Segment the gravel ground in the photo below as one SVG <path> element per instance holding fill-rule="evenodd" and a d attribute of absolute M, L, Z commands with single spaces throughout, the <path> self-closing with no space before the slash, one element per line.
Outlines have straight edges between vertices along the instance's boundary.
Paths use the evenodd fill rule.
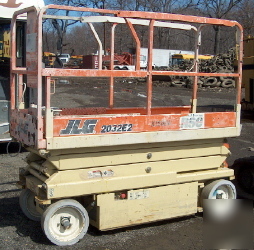
<path fill-rule="evenodd" d="M 67 249 L 91 249 L 95 250 L 124 249 L 146 249 L 150 250 L 159 249 L 204 249 L 202 240 L 203 226 L 203 218 L 199 215 L 174 219 L 139 226 L 109 231 L 105 232 L 101 232 L 90 226 L 87 235 L 80 242 L 73 246 L 65 247 Z M 26 166 L 23 160 L 27 154 L 24 150 L 17 155 L 18 145 L 11 144 L 9 150 L 9 154 L 5 153 L 7 144 L 4 143 L 0 145 L 0 200 L 1 204 L 0 209 L 0 249 L 59 249 L 59 247 L 52 245 L 43 233 L 39 222 L 31 221 L 24 216 L 19 207 L 19 203 L 18 198 L 21 191 L 15 187 L 15 183 L 18 179 L 18 168 Z M 254 124 L 252 115 L 245 115 L 243 118 L 243 127 L 241 136 L 238 138 L 230 138 L 229 141 L 231 145 L 232 156 L 229 157 L 228 161 L 230 165 L 238 158 L 254 155 L 250 149 L 254 148 Z M 200 105 L 200 109 L 206 108 L 205 105 L 213 105 L 221 108 L 220 104 L 230 110 L 231 104 L 234 99 L 233 90 L 217 89 L 201 89 L 198 94 L 201 98 Z M 154 89 L 154 100 L 162 104 L 169 101 L 176 105 L 188 104 L 191 95 L 189 89 L 183 88 L 171 88 L 158 84 Z M 73 84 L 59 85 L 56 95 L 62 95 L 61 99 L 55 97 L 54 106 L 59 106 L 66 98 L 71 90 L 73 95 L 75 91 L 75 102 L 72 101 L 73 106 L 81 106 L 85 104 L 80 100 L 84 99 L 84 93 L 81 88 L 80 84 Z M 127 83 L 123 86 L 118 86 L 115 90 L 115 96 L 121 100 L 127 100 L 131 95 L 132 100 L 136 102 L 137 98 L 144 99 L 145 92 L 142 85 L 135 85 L 135 88 L 131 83 Z M 90 86 L 90 90 L 93 88 L 94 98 L 87 100 L 92 107 L 97 101 L 96 94 L 101 94 L 100 85 L 96 88 Z M 161 94 L 162 90 L 164 94 L 163 98 Z M 99 101 L 104 102 L 104 98 Z"/>

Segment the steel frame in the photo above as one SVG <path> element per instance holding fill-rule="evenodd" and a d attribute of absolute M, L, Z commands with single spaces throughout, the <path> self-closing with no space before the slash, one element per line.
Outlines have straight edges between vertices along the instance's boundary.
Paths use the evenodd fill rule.
<path fill-rule="evenodd" d="M 238 135 L 240 130 L 240 112 L 242 61 L 243 47 L 242 43 L 243 39 L 243 31 L 241 25 L 235 21 L 201 17 L 161 13 L 142 12 L 132 11 L 119 11 L 111 10 L 73 7 L 69 6 L 49 5 L 40 10 L 33 7 L 15 12 L 12 25 L 11 99 L 11 112 L 13 118 L 11 122 L 11 132 L 13 137 L 27 145 L 35 147 L 39 149 L 48 149 L 55 145 L 54 140 L 59 140 L 56 130 L 53 129 L 57 121 L 61 123 L 62 117 L 58 118 L 53 116 L 53 112 L 50 106 L 50 83 L 52 77 L 68 77 L 72 76 L 83 77 L 109 77 L 109 108 L 106 112 L 110 114 L 121 114 L 125 115 L 136 111 L 135 109 L 127 110 L 114 108 L 114 77 L 147 77 L 147 98 L 145 114 L 142 109 L 142 116 L 137 119 L 130 116 L 126 119 L 141 123 L 147 121 L 151 123 L 151 119 L 157 114 L 157 119 L 172 119 L 172 110 L 167 111 L 170 113 L 156 113 L 152 107 L 152 75 L 185 76 L 190 76 L 194 77 L 194 81 L 191 106 L 190 112 L 195 114 L 197 106 L 197 87 L 198 77 L 203 76 L 226 76 L 235 77 L 237 84 L 236 111 L 230 113 L 204 114 L 207 121 L 215 119 L 212 117 L 217 115 L 217 120 L 221 120 L 221 122 L 209 122 L 204 128 L 236 128 L 232 134 Z M 110 65 L 109 69 L 102 69 L 102 48 L 101 43 L 92 23 L 96 18 L 92 17 L 88 23 L 95 36 L 99 46 L 99 69 L 94 70 L 74 69 L 63 69 L 43 68 L 41 60 L 42 56 L 42 21 L 46 18 L 64 18 L 61 16 L 54 16 L 45 14 L 48 9 L 54 9 L 85 12 L 100 13 L 106 15 L 111 15 L 117 18 L 106 18 L 105 22 L 112 22 L 111 34 Z M 160 25 L 168 27 L 174 25 L 178 28 L 187 29 L 192 29 L 196 34 L 195 64 L 192 72 L 160 71 L 153 70 L 152 62 L 154 27 Z M 230 27 L 236 27 L 238 55 L 238 72 L 234 73 L 208 73 L 198 72 L 198 58 L 201 32 L 202 28 L 207 25 L 218 25 Z M 125 22 L 129 28 L 136 44 L 136 58 L 140 57 L 140 48 L 141 44 L 134 26 L 137 23 L 141 25 L 148 25 L 149 29 L 148 40 L 148 65 L 147 70 L 141 70 L 139 60 L 136 60 L 135 71 L 124 70 L 118 71 L 113 69 L 114 47 L 115 29 L 118 23 Z M 32 42 L 36 42 L 33 46 L 32 51 L 27 51 L 27 63 L 26 68 L 17 67 L 15 62 L 16 54 L 15 39 L 16 35 L 15 29 L 17 16 L 23 13 L 28 13 L 28 34 Z M 18 82 L 23 82 L 23 74 L 28 76 L 28 86 L 37 89 L 37 104 L 27 109 L 19 109 L 19 102 L 15 96 L 17 76 L 18 74 Z M 32 141 L 28 137 L 27 131 L 23 134 L 19 131 L 23 129 L 21 124 L 26 120 L 35 120 L 29 116 L 36 117 L 36 124 L 32 125 L 32 121 L 28 126 L 35 139 Z M 44 76 L 46 80 L 45 103 L 45 118 L 42 114 L 42 94 L 42 79 Z M 174 127 L 158 127 L 157 131 L 165 132 L 171 130 L 179 130 L 175 123 Z M 186 115 L 184 106 L 180 113 L 174 115 L 178 123 L 182 116 Z M 157 132 L 150 127 L 144 130 L 138 129 L 132 132 Z M 86 22 L 86 17 L 81 18 L 73 17 L 65 17 L 65 19 L 74 19 L 82 22 Z M 18 94 L 18 100 L 22 99 L 22 89 L 19 88 Z M 197 29 L 191 24 L 200 24 Z M 65 121 L 61 127 L 67 126 Z M 79 147 L 85 146 L 81 142 L 80 146 L 75 145 Z M 182 24 L 176 24 L 173 22 L 179 22 Z M 140 142 L 145 143 L 146 139 Z M 96 134 L 100 134 L 97 130 Z"/>

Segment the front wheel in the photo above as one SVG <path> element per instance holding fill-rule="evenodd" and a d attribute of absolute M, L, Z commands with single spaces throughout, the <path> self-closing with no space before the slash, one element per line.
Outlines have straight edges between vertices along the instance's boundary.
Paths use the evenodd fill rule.
<path fill-rule="evenodd" d="M 69 199 L 58 201 L 50 205 L 43 214 L 41 222 L 42 228 L 46 235 L 49 240 L 53 243 L 60 246 L 71 245 L 76 243 L 83 238 L 86 233 L 88 229 L 89 223 L 89 218 L 86 210 L 80 203 L 75 200 Z"/>

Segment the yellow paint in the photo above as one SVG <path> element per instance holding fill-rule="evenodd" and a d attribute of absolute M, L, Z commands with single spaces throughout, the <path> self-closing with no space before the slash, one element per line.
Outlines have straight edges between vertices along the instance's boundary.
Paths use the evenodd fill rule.
<path fill-rule="evenodd" d="M 4 40 L 0 41 L 0 56 L 2 57 L 6 57 L 10 58 L 10 31 L 5 30 L 3 34 L 3 39 Z"/>

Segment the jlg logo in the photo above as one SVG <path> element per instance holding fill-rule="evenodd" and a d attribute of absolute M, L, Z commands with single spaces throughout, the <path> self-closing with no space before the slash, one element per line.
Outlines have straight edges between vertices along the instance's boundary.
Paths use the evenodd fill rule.
<path fill-rule="evenodd" d="M 81 121 L 82 120 L 69 120 L 67 125 L 65 129 L 63 129 L 60 131 L 60 135 L 64 135 L 69 134 L 73 135 L 82 134 L 92 134 L 94 133 L 94 129 L 98 121 L 99 120 L 93 119 L 88 119 L 90 120 L 85 120 L 83 125 L 82 128 L 79 128 Z"/>

